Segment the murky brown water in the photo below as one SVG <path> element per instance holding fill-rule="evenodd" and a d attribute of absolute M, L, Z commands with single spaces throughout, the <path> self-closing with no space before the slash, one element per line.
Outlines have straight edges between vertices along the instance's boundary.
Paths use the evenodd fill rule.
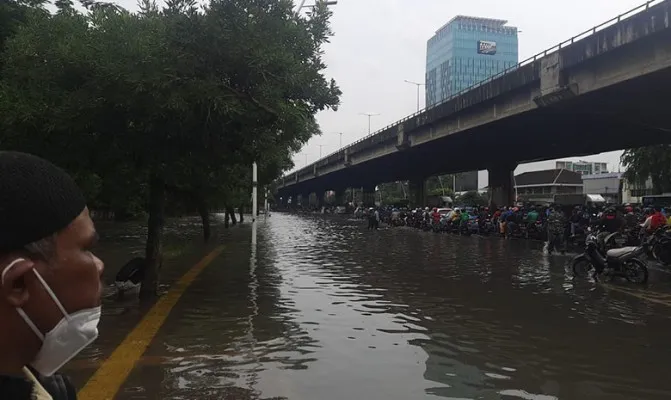
<path fill-rule="evenodd" d="M 230 229 L 219 239 L 229 244 L 222 257 L 211 264 L 183 297 L 117 397 L 121 399 L 262 399 L 269 398 L 341 400 L 346 399 L 593 399 L 671 399 L 671 381 L 666 377 L 671 365 L 671 311 L 663 299 L 657 302 L 646 301 L 649 290 L 623 285 L 622 290 L 573 281 L 564 269 L 568 256 L 546 256 L 538 243 L 426 233 L 408 229 L 386 229 L 370 233 L 361 222 L 324 217 L 275 214 L 268 220 L 259 222 L 256 251 L 252 251 L 250 225 Z M 119 304 L 107 300 L 102 339 L 84 355 L 93 364 L 142 315 L 135 301 Z M 190 220 L 171 228 L 176 238 L 199 235 L 197 220 Z M 139 236 L 128 235 L 127 246 L 137 246 Z M 112 240 L 107 249 L 126 247 Z M 80 361 L 79 367 L 70 369 L 75 377 L 85 361 Z"/>

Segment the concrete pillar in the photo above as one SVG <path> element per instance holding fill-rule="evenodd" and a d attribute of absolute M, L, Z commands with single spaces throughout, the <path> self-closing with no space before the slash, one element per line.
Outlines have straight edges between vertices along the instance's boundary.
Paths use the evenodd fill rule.
<path fill-rule="evenodd" d="M 300 194 L 300 200 L 299 202 L 301 206 L 305 208 L 309 206 L 310 198 L 310 193 L 302 193 L 304 194 Z"/>
<path fill-rule="evenodd" d="M 346 204 L 347 202 L 346 193 L 346 189 L 341 188 L 333 190 L 335 191 L 335 200 L 334 205 L 338 206 L 342 206 Z"/>
<path fill-rule="evenodd" d="M 315 193 L 315 206 L 320 209 L 325 205 L 324 196 L 325 198 L 325 190 L 318 189 Z"/>
<path fill-rule="evenodd" d="M 414 178 L 409 181 L 409 197 L 411 201 L 411 207 L 423 207 L 427 206 L 426 185 L 426 178 Z"/>
<path fill-rule="evenodd" d="M 488 168 L 490 195 L 490 207 L 493 209 L 497 207 L 511 206 L 515 201 L 514 175 L 514 171 L 517 166 L 517 163 L 502 163 Z"/>
<path fill-rule="evenodd" d="M 373 186 L 367 186 L 363 188 L 363 202 L 364 206 L 369 207 L 374 207 L 375 205 L 376 188 L 373 184 Z"/>
<path fill-rule="evenodd" d="M 356 187 L 352 188 L 352 201 L 358 206 L 363 206 L 363 187 Z"/>

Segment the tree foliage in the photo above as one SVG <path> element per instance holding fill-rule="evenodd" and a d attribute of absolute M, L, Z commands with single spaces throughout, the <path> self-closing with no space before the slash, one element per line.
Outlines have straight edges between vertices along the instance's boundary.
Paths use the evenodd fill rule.
<path fill-rule="evenodd" d="M 39 154 L 70 170 L 90 197 L 93 206 L 135 214 L 141 207 L 150 213 L 147 255 L 155 270 L 160 263 L 161 241 L 166 192 L 188 193 L 198 207 L 241 200 L 251 187 L 251 162 L 258 162 L 260 183 L 269 183 L 292 165 L 291 155 L 320 130 L 313 116 L 322 109 L 337 108 L 340 92 L 334 81 L 325 79 L 321 48 L 331 34 L 328 22 L 330 13 L 325 3 L 317 6 L 309 19 L 295 15 L 291 0 L 212 0 L 201 9 L 194 0 L 168 0 L 162 9 L 150 0 L 143 0 L 137 14 L 110 4 L 86 0 L 81 2 L 88 10 L 79 13 L 70 0 L 57 0 L 57 13 L 46 13 L 40 0 L 9 0 L 10 7 L 0 6 L 0 18 L 13 21 L 0 32 L 6 38 L 0 64 L 0 146 Z M 151 276 L 148 288 L 154 291 L 156 279 Z"/>
<path fill-rule="evenodd" d="M 671 145 L 658 145 L 656 146 L 644 147 L 626 150 L 621 157 L 621 162 L 626 169 L 625 174 L 625 178 L 632 184 L 644 188 L 648 179 L 652 182 L 653 189 L 659 194 L 671 192 Z"/>
<path fill-rule="evenodd" d="M 489 203 L 489 196 L 485 194 L 481 194 L 476 191 L 470 191 L 461 195 L 456 199 L 456 203 L 460 205 L 477 207 L 482 206 L 487 206 Z"/>

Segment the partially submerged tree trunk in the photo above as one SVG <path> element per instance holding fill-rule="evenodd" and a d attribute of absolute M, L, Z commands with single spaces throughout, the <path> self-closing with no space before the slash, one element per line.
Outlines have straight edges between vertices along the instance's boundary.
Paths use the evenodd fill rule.
<path fill-rule="evenodd" d="M 149 210 L 148 229 L 146 247 L 146 272 L 141 286 L 140 297 L 150 297 L 157 296 L 158 292 L 159 276 L 162 263 L 162 243 L 165 220 L 165 212 L 166 190 L 164 181 L 161 177 L 155 176 L 150 177 L 150 191 Z"/>
<path fill-rule="evenodd" d="M 239 219 L 240 223 L 243 223 L 244 219 L 244 205 L 240 205 L 239 208 Z"/>
<path fill-rule="evenodd" d="M 198 195 L 197 204 L 197 209 L 202 221 L 204 240 L 206 242 L 210 240 L 211 234 L 211 229 L 209 216 L 209 212 L 206 201 L 202 195 Z"/>
<path fill-rule="evenodd" d="M 232 225 L 236 225 L 237 221 L 236 220 L 234 209 L 232 207 L 226 206 L 226 212 L 230 217 Z"/>

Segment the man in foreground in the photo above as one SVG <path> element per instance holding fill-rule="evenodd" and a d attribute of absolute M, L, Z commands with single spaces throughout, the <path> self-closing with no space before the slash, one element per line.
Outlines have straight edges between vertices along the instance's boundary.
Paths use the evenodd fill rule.
<path fill-rule="evenodd" d="M 0 398 L 4 400 L 68 400 L 76 398 L 76 392 L 66 377 L 56 374 L 61 367 L 97 338 L 100 312 L 102 261 L 90 252 L 97 239 L 97 235 L 82 193 L 73 180 L 62 170 L 47 161 L 27 154 L 14 152 L 0 152 L 0 271 L 1 275 L 0 298 Z"/>

